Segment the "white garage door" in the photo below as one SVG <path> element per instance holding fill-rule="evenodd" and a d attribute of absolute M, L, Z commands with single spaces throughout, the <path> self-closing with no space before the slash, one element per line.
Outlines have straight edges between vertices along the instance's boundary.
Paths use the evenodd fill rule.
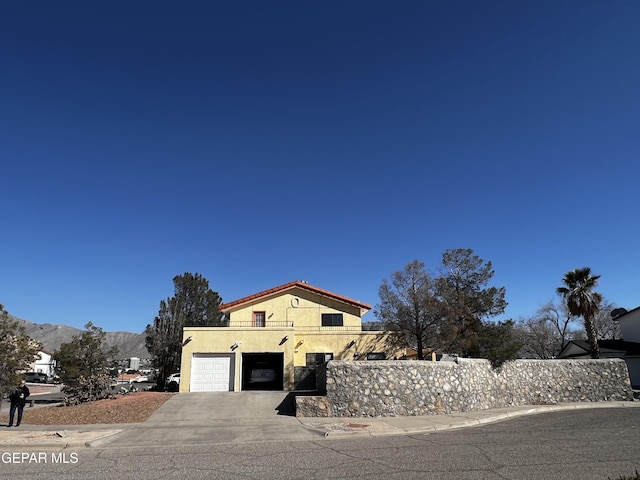
<path fill-rule="evenodd" d="M 230 357 L 226 356 L 218 356 L 203 354 L 194 354 L 192 361 L 190 387 L 191 392 L 229 391 L 230 379 Z"/>

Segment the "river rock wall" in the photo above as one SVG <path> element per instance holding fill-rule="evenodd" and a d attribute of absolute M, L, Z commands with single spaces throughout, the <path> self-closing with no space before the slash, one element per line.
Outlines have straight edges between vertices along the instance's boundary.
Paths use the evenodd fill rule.
<path fill-rule="evenodd" d="M 530 404 L 535 405 L 570 402 L 617 401 L 633 401 L 633 393 L 626 364 L 622 359 L 577 360 L 519 360 L 508 362 L 495 371 L 487 360 L 473 359 L 459 359 L 455 362 L 407 361 L 331 361 L 326 366 L 326 396 L 305 396 L 296 398 L 296 416 L 360 417 L 410 416 L 444 414 Z"/>

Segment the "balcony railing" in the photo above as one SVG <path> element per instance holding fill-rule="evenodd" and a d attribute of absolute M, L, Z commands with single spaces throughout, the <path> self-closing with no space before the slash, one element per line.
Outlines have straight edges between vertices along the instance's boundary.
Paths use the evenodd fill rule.
<path fill-rule="evenodd" d="M 214 327 L 224 328 L 228 327 L 233 328 L 293 328 L 293 322 L 288 321 L 267 321 L 262 325 L 257 325 L 253 322 L 249 321 L 245 322 L 240 322 L 236 321 L 228 322 L 228 321 L 220 325 L 215 325 Z"/>
<path fill-rule="evenodd" d="M 334 331 L 338 332 L 349 331 L 358 331 L 358 332 L 362 331 L 362 328 L 358 326 L 323 326 L 317 325 L 319 326 L 295 326 L 294 329 L 301 332 L 318 331 Z"/>
<path fill-rule="evenodd" d="M 246 322 L 239 322 L 233 321 L 233 322 L 215 326 L 215 328 L 249 328 L 253 329 L 270 328 L 289 328 L 297 331 L 304 332 L 334 331 L 338 332 L 343 331 L 364 331 L 360 326 L 336 326 L 306 325 L 295 325 L 295 322 L 287 321 L 266 321 L 265 325 L 259 327 L 250 321 Z"/>

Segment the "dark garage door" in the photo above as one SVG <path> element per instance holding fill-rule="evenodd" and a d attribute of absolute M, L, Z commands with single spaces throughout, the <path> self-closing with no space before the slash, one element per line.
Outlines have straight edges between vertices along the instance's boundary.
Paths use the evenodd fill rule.
<path fill-rule="evenodd" d="M 283 353 L 243 353 L 242 358 L 242 390 L 283 390 L 283 372 L 284 366 L 283 357 Z"/>

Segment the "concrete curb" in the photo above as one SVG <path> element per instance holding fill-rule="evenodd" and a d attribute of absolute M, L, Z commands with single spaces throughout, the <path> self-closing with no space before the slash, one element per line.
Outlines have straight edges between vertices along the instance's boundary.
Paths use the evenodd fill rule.
<path fill-rule="evenodd" d="M 56 448 L 61 449 L 90 447 L 93 442 L 113 436 L 123 431 L 122 429 L 115 429 L 111 430 L 81 431 L 68 431 L 64 430 L 52 431 L 35 431 L 7 432 L 10 437 L 4 436 L 0 441 L 0 448 L 5 447 L 16 448 L 23 447 L 32 448 L 36 447 L 41 448 Z"/>

